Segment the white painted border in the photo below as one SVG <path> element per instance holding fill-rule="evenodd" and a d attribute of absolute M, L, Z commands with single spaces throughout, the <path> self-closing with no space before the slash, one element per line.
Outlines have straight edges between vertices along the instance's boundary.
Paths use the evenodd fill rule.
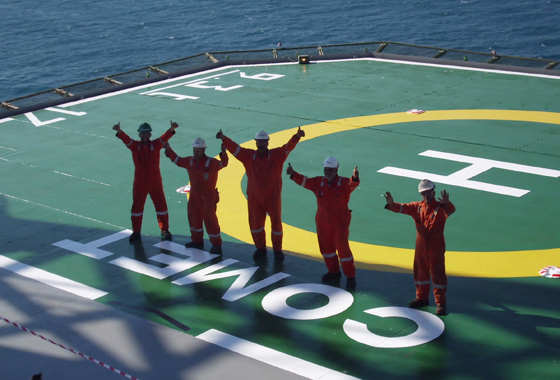
<path fill-rule="evenodd" d="M 278 63 L 249 64 L 241 65 L 229 65 L 209 70 L 192 73 L 182 76 L 155 82 L 123 90 L 97 96 L 59 105 L 56 107 L 62 107 L 64 108 L 97 100 L 135 91 L 141 89 L 157 86 L 182 80 L 199 75 L 233 69 L 251 67 L 273 66 L 286 65 L 299 65 L 299 62 L 282 62 Z M 332 60 L 310 61 L 314 64 L 318 64 L 336 62 L 371 61 L 393 63 L 409 65 L 424 66 L 460 70 L 487 72 L 501 74 L 526 76 L 543 78 L 560 80 L 560 77 L 537 74 L 518 72 L 470 67 L 438 64 L 397 60 L 374 58 L 353 58 L 351 59 L 339 59 Z"/>
<path fill-rule="evenodd" d="M 88 286 L 46 271 L 22 263 L 4 256 L 0 254 L 0 267 L 22 276 L 32 279 L 73 294 L 92 300 L 102 297 L 109 293 Z"/>
<path fill-rule="evenodd" d="M 197 338 L 222 347 L 240 354 L 309 379 L 318 380 L 359 380 L 359 379 L 304 360 L 240 338 L 234 336 L 214 329 L 211 329 L 197 336 Z"/>

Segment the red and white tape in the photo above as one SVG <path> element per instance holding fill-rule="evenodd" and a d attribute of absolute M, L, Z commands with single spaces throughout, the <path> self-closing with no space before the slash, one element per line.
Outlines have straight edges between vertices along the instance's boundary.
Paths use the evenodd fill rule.
<path fill-rule="evenodd" d="M 539 271 L 539 274 L 542 276 L 549 278 L 560 278 L 560 268 L 559 268 L 555 266 L 548 266 Z"/>
<path fill-rule="evenodd" d="M 126 373 L 86 355 L 71 348 L 69 348 L 52 340 L 34 332 L 34 331 L 30 330 L 23 326 L 9 320 L 1 316 L 0 318 L 9 324 L 11 324 L 16 327 L 22 330 L 30 333 L 42 339 L 62 348 L 93 362 L 104 367 L 129 379 L 134 380 L 139 380 L 139 379 Z"/>
<path fill-rule="evenodd" d="M 184 194 L 190 193 L 191 187 L 190 185 L 185 185 L 187 186 L 183 186 L 177 189 L 176 192 Z"/>

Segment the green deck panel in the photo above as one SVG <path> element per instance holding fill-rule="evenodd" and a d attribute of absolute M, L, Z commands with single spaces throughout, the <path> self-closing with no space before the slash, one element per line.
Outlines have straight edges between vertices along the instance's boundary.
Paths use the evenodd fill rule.
<path fill-rule="evenodd" d="M 111 301 L 159 310 L 189 327 L 192 336 L 214 328 L 362 379 L 482 378 L 519 379 L 547 376 L 553 378 L 559 371 L 558 327 L 560 323 L 559 281 L 537 276 L 525 278 L 481 278 L 449 277 L 449 315 L 442 318 L 446 329 L 441 337 L 422 346 L 394 349 L 373 348 L 349 339 L 341 328 L 348 317 L 369 325 L 370 331 L 383 335 L 404 336 L 416 330 L 412 322 L 398 318 L 379 318 L 362 312 L 375 307 L 404 306 L 415 296 L 410 270 L 378 271 L 359 269 L 353 306 L 338 315 L 317 321 L 290 321 L 269 314 L 261 307 L 262 298 L 274 288 L 293 284 L 318 283 L 326 268 L 321 260 L 304 259 L 296 252 L 289 252 L 285 262 L 277 266 L 272 259 L 255 274 L 257 280 L 282 271 L 292 276 L 234 303 L 221 299 L 234 278 L 181 286 L 170 282 L 210 264 L 206 263 L 161 281 L 108 264 L 119 255 L 144 261 L 162 251 L 155 247 L 159 233 L 153 208 L 148 198 L 143 222 L 143 251 L 122 240 L 103 247 L 116 254 L 103 260 L 92 259 L 55 247 L 52 243 L 65 239 L 86 243 L 130 227 L 130 214 L 133 167 L 130 153 L 110 128 L 117 122 L 132 137 L 141 121 L 149 121 L 158 137 L 173 119 L 181 125 L 169 143 L 179 155 L 190 155 L 193 138 L 205 137 L 210 155 L 218 154 L 220 142 L 213 137 L 219 129 L 239 143 L 250 141 L 261 127 L 271 133 L 299 126 L 365 115 L 387 114 L 417 108 L 426 110 L 493 109 L 559 112 L 554 100 L 560 92 L 556 79 L 372 61 L 344 61 L 308 65 L 269 65 L 238 68 L 249 75 L 265 72 L 286 75 L 274 81 L 241 80 L 237 74 L 225 75 L 214 81 L 225 87 L 242 84 L 246 87 L 228 92 L 182 87 L 172 91 L 201 98 L 181 101 L 138 94 L 163 86 L 159 84 L 67 108 L 88 113 L 80 117 L 44 111 L 34 112 L 41 121 L 63 116 L 67 120 L 35 128 L 24 115 L 1 125 L 3 133 L 0 154 L 2 228 L 0 254 L 110 293 L 97 301 L 111 305 Z M 389 189 L 397 201 L 418 201 L 417 180 L 376 173 L 381 167 L 394 166 L 448 175 L 469 165 L 417 155 L 429 149 L 560 170 L 558 125 L 516 121 L 452 120 L 392 124 L 337 133 L 300 143 L 288 159 L 296 170 L 310 176 L 321 175 L 323 158 L 333 154 L 341 161 L 341 175 L 350 176 L 353 167 L 358 165 L 362 183 L 352 196 L 351 239 L 365 243 L 412 249 L 415 233 L 412 218 L 383 211 L 384 199 L 379 196 Z M 521 188 L 530 188 L 532 192 L 520 199 L 445 185 L 458 209 L 446 227 L 448 251 L 503 251 L 559 248 L 556 195 L 559 179 L 495 170 L 478 175 L 477 180 Z M 161 167 L 175 242 L 183 244 L 189 240 L 185 196 L 174 191 L 187 183 L 186 171 L 173 165 L 162 153 Z M 283 209 L 284 222 L 314 232 L 315 196 L 284 176 Z M 224 234 L 224 257 L 239 260 L 231 269 L 252 267 L 253 246 Z M 113 307 L 173 328 L 178 328 L 154 314 L 117 305 Z M 292 306 L 304 308 L 324 304 L 323 296 L 294 297 Z M 208 77 L 206 72 L 183 81 Z"/>

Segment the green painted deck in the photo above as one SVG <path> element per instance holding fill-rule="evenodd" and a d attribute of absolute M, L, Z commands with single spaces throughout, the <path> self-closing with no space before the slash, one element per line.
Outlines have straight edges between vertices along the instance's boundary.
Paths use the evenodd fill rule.
<path fill-rule="evenodd" d="M 13 272 L 26 276 L 21 267 L 36 269 L 73 281 L 68 287 L 83 296 L 76 284 L 89 286 L 88 297 L 120 314 L 132 315 L 173 330 L 180 340 L 195 337 L 257 359 L 248 364 L 239 359 L 240 370 L 221 374 L 230 378 L 244 378 L 266 347 L 276 352 L 271 366 L 260 363 L 254 378 L 273 378 L 274 365 L 299 377 L 315 379 L 475 379 L 556 378 L 560 372 L 560 280 L 541 277 L 538 271 L 547 266 L 560 266 L 559 204 L 556 200 L 560 183 L 560 139 L 559 78 L 369 59 L 296 64 L 230 66 L 0 120 L 0 171 L 3 183 L 0 189 L 0 263 L 2 298 L 0 317 L 28 326 L 49 329 L 40 322 L 47 315 L 59 325 L 52 338 L 63 340 L 86 324 L 100 325 L 106 314 L 79 314 L 71 319 L 49 314 L 47 290 L 41 297 L 15 295 Z M 307 134 L 287 159 L 297 171 L 310 176 L 322 175 L 322 161 L 331 154 L 340 160 L 339 174 L 349 176 L 357 165 L 362 183 L 351 196 L 352 221 L 350 232 L 357 268 L 357 290 L 320 284 L 325 269 L 315 238 L 315 197 L 283 176 L 283 214 L 286 261 L 275 263 L 270 250 L 266 263 L 255 263 L 248 228 L 242 168 L 230 153 L 230 165 L 220 172 L 218 209 L 224 243 L 223 257 L 215 257 L 183 247 L 189 239 L 186 196 L 175 191 L 188 183 L 187 172 L 173 165 L 162 153 L 161 170 L 168 203 L 173 244 L 161 241 L 152 202 L 146 201 L 141 244 L 129 245 L 126 229 L 130 229 L 133 168 L 130 153 L 110 128 L 117 122 L 133 138 L 140 122 L 150 122 L 154 139 L 168 128 L 171 119 L 181 125 L 169 143 L 181 157 L 192 154 L 191 142 L 199 136 L 207 140 L 209 157 L 219 153 L 218 129 L 237 142 L 252 147 L 255 132 L 264 128 L 271 136 L 271 146 L 283 145 L 299 125 Z M 411 270 L 415 235 L 412 218 L 385 211 L 383 193 L 390 190 L 397 202 L 418 201 L 417 182 L 427 175 L 448 192 L 458 211 L 447 221 L 448 316 L 436 317 L 434 304 L 416 315 L 406 306 L 415 296 Z M 200 367 L 173 372 L 166 360 L 125 361 L 109 330 L 104 330 L 116 350 L 103 351 L 104 361 L 140 379 L 201 379 L 224 363 L 220 357 L 205 356 Z M 30 365 L 55 360 L 50 354 L 12 343 L 20 330 L 7 323 L 0 325 L 0 348 L 15 359 L 0 369 L 0 378 L 23 378 L 41 370 Z M 103 345 L 91 337 L 75 340 L 77 351 Z M 80 358 L 82 370 L 110 375 L 110 371 Z M 154 346 L 164 351 L 177 344 L 158 337 Z M 134 347 L 149 358 L 150 342 Z M 142 329 L 130 329 L 130 337 L 142 336 Z M 406 113 L 414 108 L 426 111 L 421 114 Z"/>

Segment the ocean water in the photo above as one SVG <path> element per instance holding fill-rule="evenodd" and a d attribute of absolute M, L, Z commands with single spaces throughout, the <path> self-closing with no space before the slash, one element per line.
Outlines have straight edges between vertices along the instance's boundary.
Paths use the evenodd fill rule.
<path fill-rule="evenodd" d="M 57 87 L 113 74 L 208 51 L 271 49 L 282 43 L 283 47 L 289 47 L 375 41 L 390 41 L 483 52 L 495 50 L 500 54 L 560 60 L 560 0 L 350 0 L 288 1 L 262 0 L 255 2 L 235 0 L 169 0 L 165 1 L 147 0 L 1 0 L 0 5 L 0 101 L 7 100 Z"/>

